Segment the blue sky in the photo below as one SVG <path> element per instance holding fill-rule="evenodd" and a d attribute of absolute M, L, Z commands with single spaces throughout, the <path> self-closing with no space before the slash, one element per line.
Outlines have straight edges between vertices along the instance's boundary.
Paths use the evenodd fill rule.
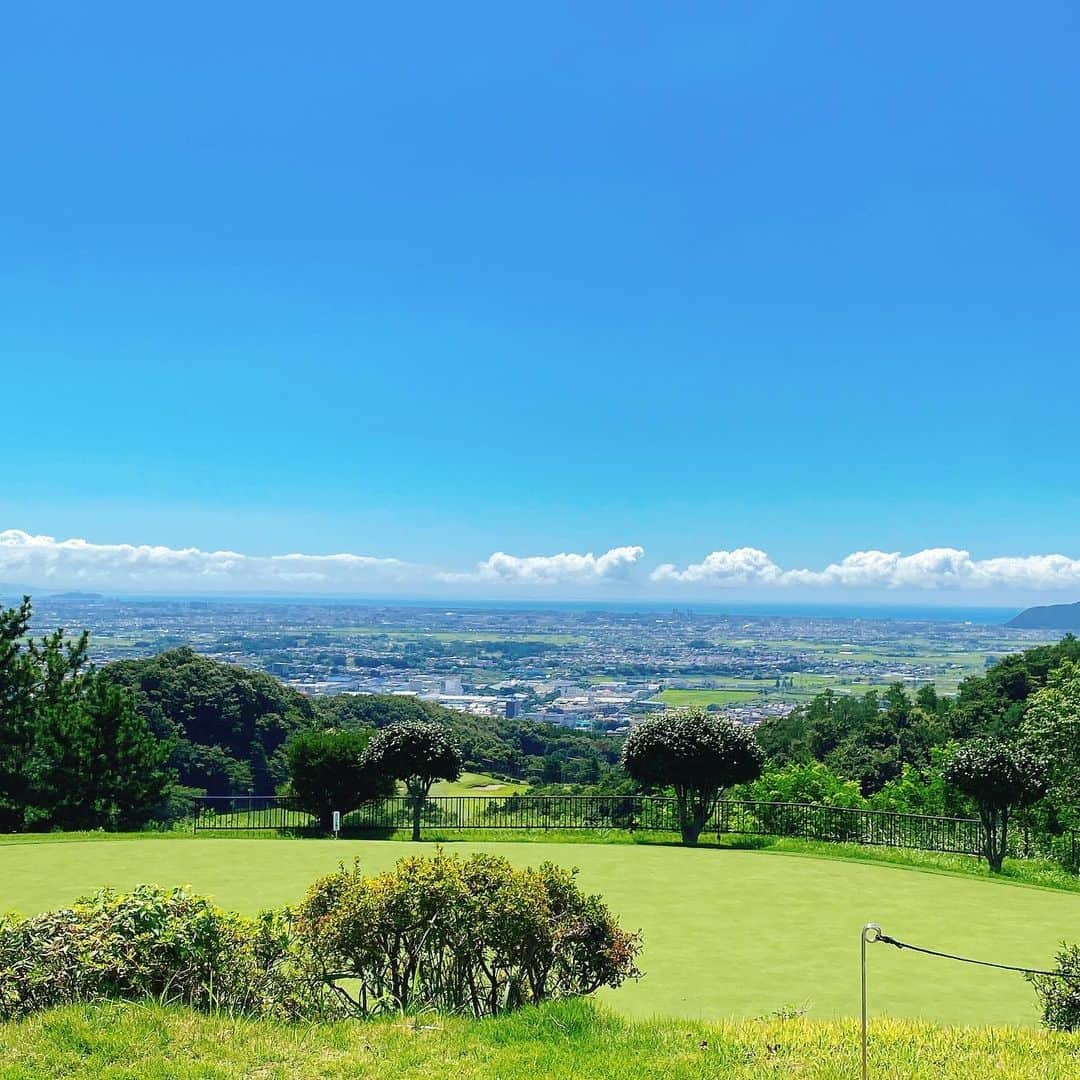
<path fill-rule="evenodd" d="M 1056 570 L 933 570 L 928 581 L 894 569 L 857 586 L 845 574 L 779 584 L 831 596 L 857 587 L 914 593 L 973 582 L 985 601 L 1034 593 L 1080 598 L 1076 429 L 1080 344 L 1080 155 L 1075 136 L 1080 13 L 1074 4 L 770 3 L 634 4 L 183 5 L 26 5 L 8 15 L 0 80 L 6 165 L 0 172 L 0 357 L 5 419 L 0 434 L 0 578 L 124 586 L 128 545 L 268 555 L 352 553 L 429 569 L 385 584 L 387 591 L 499 591 L 504 579 L 477 571 L 498 551 L 522 559 L 642 547 L 643 554 L 530 587 L 588 593 L 592 589 L 773 592 L 780 580 L 759 561 L 676 579 L 710 553 L 755 549 L 781 570 L 824 571 L 854 552 L 959 549 L 972 561 L 1063 554 Z M 91 571 L 57 543 L 28 550 L 22 534 L 108 547 Z M 209 575 L 207 588 L 267 585 Z M 328 576 L 326 588 L 370 588 Z"/>

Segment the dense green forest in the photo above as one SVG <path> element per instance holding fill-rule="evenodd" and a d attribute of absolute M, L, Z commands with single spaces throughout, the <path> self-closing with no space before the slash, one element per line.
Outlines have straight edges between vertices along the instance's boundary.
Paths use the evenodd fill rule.
<path fill-rule="evenodd" d="M 269 675 L 214 661 L 182 646 L 144 659 L 117 662 L 102 668 L 101 678 L 132 693 L 136 708 L 158 737 L 171 743 L 170 766 L 176 770 L 181 785 L 217 793 L 272 792 L 288 775 L 282 747 L 291 734 L 319 723 L 312 701 Z"/>
<path fill-rule="evenodd" d="M 942 782 L 942 765 L 952 748 L 972 740 L 991 738 L 1027 747 L 1047 761 L 1051 777 L 1050 793 L 1029 816 L 1051 829 L 1080 827 L 1077 796 L 1080 785 L 1080 640 L 1069 634 L 1059 642 L 1002 658 L 982 675 L 966 678 L 954 697 L 939 696 L 932 685 L 911 693 L 897 683 L 881 694 L 839 695 L 826 691 L 786 717 L 764 721 L 756 731 L 769 763 L 765 775 L 746 794 L 758 798 L 873 806 L 882 809 L 934 814 L 969 813 L 971 808 Z"/>

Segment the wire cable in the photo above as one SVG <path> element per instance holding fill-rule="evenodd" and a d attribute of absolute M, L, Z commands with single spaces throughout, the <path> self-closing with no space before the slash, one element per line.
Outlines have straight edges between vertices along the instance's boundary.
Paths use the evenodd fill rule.
<path fill-rule="evenodd" d="M 1080 973 L 1072 973 L 1016 966 L 975 959 L 930 949 L 904 942 L 885 934 L 879 934 L 876 940 L 886 944 L 890 944 L 901 950 L 908 950 L 931 956 L 948 959 L 974 965 L 1027 974 L 1076 980 L 1080 983 Z"/>

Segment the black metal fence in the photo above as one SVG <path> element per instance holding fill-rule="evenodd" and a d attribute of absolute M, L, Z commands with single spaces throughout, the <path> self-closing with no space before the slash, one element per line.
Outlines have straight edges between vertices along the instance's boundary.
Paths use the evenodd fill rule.
<path fill-rule="evenodd" d="M 674 799 L 630 796 L 432 796 L 423 802 L 422 823 L 425 827 L 452 830 L 513 829 L 604 829 L 666 831 L 677 831 L 677 813 Z M 196 832 L 300 831 L 318 826 L 314 818 L 300 808 L 296 800 L 287 797 L 207 796 L 195 800 L 193 827 Z M 390 831 L 412 828 L 414 801 L 408 797 L 396 797 L 365 805 L 343 816 L 341 834 Z"/>
<path fill-rule="evenodd" d="M 283 832 L 315 827 L 316 823 L 312 815 L 302 810 L 294 799 L 276 796 L 202 796 L 194 799 L 193 828 L 196 833 L 205 831 L 250 832 L 275 831 Z"/>
<path fill-rule="evenodd" d="M 721 801 L 714 825 L 718 833 L 771 835 L 806 839 L 976 855 L 984 849 L 982 824 L 976 819 L 928 816 L 823 805 L 769 802 Z"/>
<path fill-rule="evenodd" d="M 723 800 L 708 826 L 718 834 L 764 835 L 973 855 L 981 855 L 984 847 L 982 825 L 978 819 L 929 816 L 811 804 Z M 678 817 L 675 799 L 643 796 L 432 796 L 422 804 L 422 827 L 437 830 L 614 830 L 678 832 Z M 320 824 L 292 798 L 269 796 L 209 796 L 195 799 L 193 826 L 195 832 L 317 832 Z M 411 829 L 414 803 L 410 797 L 396 797 L 362 807 L 343 816 L 341 835 L 361 835 Z M 1009 854 L 1019 858 L 1053 858 L 1074 872 L 1080 871 L 1080 833 L 1048 836 L 1013 827 Z"/>

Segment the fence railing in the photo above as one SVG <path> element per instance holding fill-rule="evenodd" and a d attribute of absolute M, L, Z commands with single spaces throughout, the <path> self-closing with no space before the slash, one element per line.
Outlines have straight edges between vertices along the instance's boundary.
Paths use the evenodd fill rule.
<path fill-rule="evenodd" d="M 981 854 L 983 846 L 983 829 L 978 819 L 929 816 L 824 805 L 772 802 L 721 801 L 714 825 L 718 833 L 761 834 L 807 839 L 974 855 Z"/>
<path fill-rule="evenodd" d="M 317 823 L 312 815 L 302 810 L 295 799 L 277 796 L 203 796 L 194 798 L 193 827 L 195 832 L 210 831 L 249 832 L 298 830 L 314 827 Z"/>
<path fill-rule="evenodd" d="M 722 800 L 708 826 L 718 834 L 765 835 L 972 855 L 983 853 L 983 829 L 979 819 L 931 816 L 811 804 Z M 677 802 L 671 798 L 640 796 L 521 796 L 431 796 L 423 803 L 421 821 L 424 828 L 443 830 L 614 830 L 678 832 Z M 215 832 L 318 831 L 320 823 L 293 798 L 272 796 L 208 796 L 195 799 L 193 826 L 195 832 Z M 393 797 L 345 814 L 340 825 L 343 836 L 411 829 L 415 802 L 409 797 Z M 1013 828 L 1009 853 L 1017 858 L 1036 857 L 1053 858 L 1074 872 L 1080 871 L 1080 833 L 1047 836 Z"/>
<path fill-rule="evenodd" d="M 668 831 L 677 830 L 677 813 L 674 799 L 632 796 L 433 796 L 424 801 L 422 812 L 423 826 L 457 830 L 500 829 L 604 829 Z M 196 798 L 193 822 L 195 831 L 249 832 L 314 828 L 317 824 L 313 816 L 303 811 L 295 799 L 286 797 L 210 796 Z M 396 797 L 365 805 L 342 816 L 342 833 L 385 831 L 411 828 L 415 802 L 409 797 Z"/>

